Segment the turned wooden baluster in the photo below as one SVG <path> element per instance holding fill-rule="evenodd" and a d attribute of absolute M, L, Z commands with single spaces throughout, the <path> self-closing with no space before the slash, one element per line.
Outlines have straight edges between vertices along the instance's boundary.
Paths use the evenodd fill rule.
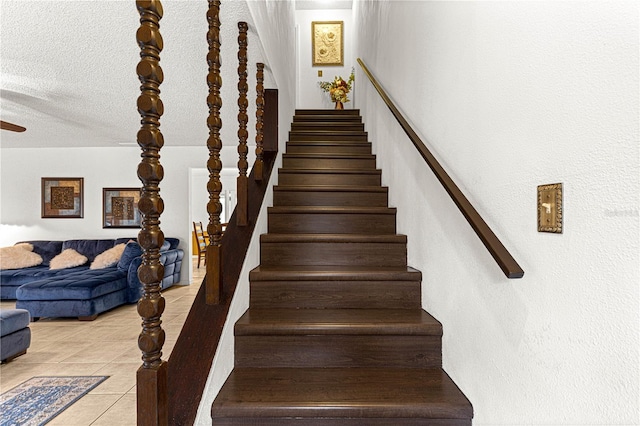
<path fill-rule="evenodd" d="M 264 63 L 257 63 L 256 82 L 257 80 L 256 89 L 257 94 L 256 99 L 256 147 L 255 151 L 256 155 L 256 160 L 254 164 L 255 176 L 255 181 L 261 181 L 263 178 L 263 167 L 264 163 L 263 158 L 263 126 L 264 106 L 265 102 L 264 95 Z"/>
<path fill-rule="evenodd" d="M 209 244 L 206 250 L 206 276 L 205 280 L 207 304 L 218 304 L 221 298 L 222 288 L 221 262 L 222 258 L 221 243 L 222 235 L 220 194 L 222 190 L 220 175 L 222 164 L 220 157 L 222 146 L 220 131 L 222 124 L 220 113 L 222 102 L 220 91 L 222 80 L 220 72 L 220 22 L 219 17 L 221 0 L 210 0 L 207 18 L 209 27 L 207 35 L 209 50 L 207 61 L 209 68 L 207 79 L 209 90 L 207 101 L 209 108 L 209 116 L 207 122 L 209 129 L 209 136 L 207 143 L 209 154 L 207 165 L 209 173 L 209 179 L 207 187 L 209 194 L 209 201 L 207 205 L 207 211 L 209 215 L 207 230 L 209 237 Z"/>
<path fill-rule="evenodd" d="M 161 359 L 165 335 L 164 331 L 161 327 L 161 316 L 165 307 L 165 301 L 161 294 L 161 282 L 164 275 L 164 267 L 160 261 L 160 249 L 165 238 L 160 228 L 160 216 L 163 211 L 163 201 L 159 194 L 159 184 L 163 177 L 163 168 L 160 163 L 160 150 L 163 145 L 163 136 L 159 129 L 163 108 L 159 87 L 163 80 L 163 73 L 159 63 L 163 43 L 159 28 L 159 23 L 163 13 L 161 2 L 157 0 L 138 0 L 136 4 L 140 15 L 140 26 L 135 37 L 141 49 L 141 59 L 137 66 L 137 72 L 141 85 L 141 94 L 136 102 L 141 118 L 141 128 L 137 135 L 137 141 L 142 150 L 141 159 L 137 173 L 143 185 L 138 206 L 142 216 L 142 228 L 138 235 L 138 241 L 143 249 L 142 263 L 138 270 L 138 277 L 142 285 L 142 294 L 137 306 L 138 312 L 142 319 L 142 330 L 138 340 L 143 362 L 137 373 L 137 425 L 168 425 L 167 387 L 167 363 Z"/>
<path fill-rule="evenodd" d="M 239 174 L 237 181 L 237 196 L 236 217 L 238 226 L 245 226 L 248 222 L 248 179 L 247 175 L 248 165 L 247 157 L 248 149 L 247 144 L 248 134 L 247 127 L 248 117 L 247 112 L 248 102 L 247 95 L 248 91 L 247 76 L 247 38 L 248 24 L 245 22 L 238 22 L 238 27 L 239 31 L 238 42 L 239 46 L 238 57 L 239 62 L 238 71 L 239 80 L 238 85 L 239 97 L 238 101 L 239 111 L 238 115 L 239 129 L 237 134 L 239 139 L 238 150 L 239 158 L 238 162 Z"/>

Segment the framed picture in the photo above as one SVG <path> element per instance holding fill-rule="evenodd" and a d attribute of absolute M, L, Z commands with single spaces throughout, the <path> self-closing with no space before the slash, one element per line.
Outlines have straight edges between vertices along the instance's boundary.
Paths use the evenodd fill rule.
<path fill-rule="evenodd" d="M 141 228 L 141 215 L 138 209 L 138 205 L 140 198 L 141 188 L 103 188 L 103 228 Z"/>
<path fill-rule="evenodd" d="M 313 21 L 311 30 L 312 46 L 312 57 L 313 65 L 332 65 L 341 66 L 344 64 L 343 51 L 343 21 Z"/>
<path fill-rule="evenodd" d="M 41 180 L 41 218 L 83 218 L 83 178 L 69 178 L 43 177 Z"/>

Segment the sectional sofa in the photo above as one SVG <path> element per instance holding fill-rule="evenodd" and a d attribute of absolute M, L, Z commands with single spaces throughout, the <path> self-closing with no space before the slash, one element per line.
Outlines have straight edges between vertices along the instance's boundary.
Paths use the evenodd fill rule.
<path fill-rule="evenodd" d="M 142 287 L 137 275 L 137 270 L 142 261 L 142 249 L 133 237 L 120 239 L 49 241 L 24 241 L 32 247 L 32 251 L 43 258 L 40 265 L 16 269 L 0 269 L 0 299 L 17 299 L 16 308 L 28 310 L 33 322 L 41 317 L 77 317 L 83 320 L 94 320 L 98 314 L 123 304 L 137 302 L 141 295 Z M 164 275 L 161 285 L 163 290 L 179 282 L 184 251 L 178 248 L 179 240 L 174 238 L 166 238 L 162 248 L 160 261 L 164 266 Z M 81 265 L 52 269 L 52 262 L 56 262 L 64 252 L 68 254 L 68 249 L 87 258 Z M 95 266 L 111 252 L 118 252 L 117 263 Z"/>

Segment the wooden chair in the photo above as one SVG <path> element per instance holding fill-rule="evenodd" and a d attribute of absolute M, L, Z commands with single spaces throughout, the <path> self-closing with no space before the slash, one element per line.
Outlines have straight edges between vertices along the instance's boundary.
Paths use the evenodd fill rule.
<path fill-rule="evenodd" d="M 197 244 L 197 251 L 198 259 L 197 268 L 199 268 L 201 259 L 204 259 L 204 263 L 206 266 L 206 252 L 207 240 L 206 235 L 201 222 L 193 222 L 194 232 Z"/>

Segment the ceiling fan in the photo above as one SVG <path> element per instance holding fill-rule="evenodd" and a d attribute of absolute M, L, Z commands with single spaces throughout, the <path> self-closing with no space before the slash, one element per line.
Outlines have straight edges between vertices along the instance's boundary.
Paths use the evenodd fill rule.
<path fill-rule="evenodd" d="M 5 130 L 16 132 L 22 132 L 26 131 L 26 128 L 18 125 L 7 122 L 0 120 L 0 129 Z"/>

